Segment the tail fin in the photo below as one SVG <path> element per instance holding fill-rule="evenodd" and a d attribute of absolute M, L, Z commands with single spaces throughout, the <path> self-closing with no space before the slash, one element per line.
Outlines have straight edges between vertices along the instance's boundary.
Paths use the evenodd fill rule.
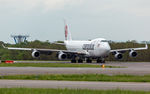
<path fill-rule="evenodd" d="M 69 40 L 68 41 L 72 40 L 71 34 L 68 30 L 68 26 L 65 22 L 65 40 Z"/>

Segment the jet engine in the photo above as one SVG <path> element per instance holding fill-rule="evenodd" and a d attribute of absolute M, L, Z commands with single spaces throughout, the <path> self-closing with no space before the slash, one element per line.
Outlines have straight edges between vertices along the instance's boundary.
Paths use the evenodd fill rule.
<path fill-rule="evenodd" d="M 132 57 L 136 57 L 138 55 L 137 52 L 136 52 L 132 50 L 131 52 L 130 50 L 129 56 Z"/>
<path fill-rule="evenodd" d="M 59 60 L 62 60 L 67 59 L 67 54 L 63 53 L 64 52 L 59 52 L 58 57 Z"/>
<path fill-rule="evenodd" d="M 33 51 L 32 53 L 32 57 L 35 58 L 41 57 L 40 56 L 40 52 L 38 51 Z"/>
<path fill-rule="evenodd" d="M 123 55 L 122 54 L 117 52 L 115 55 L 115 58 L 118 59 L 122 59 L 123 57 Z"/>

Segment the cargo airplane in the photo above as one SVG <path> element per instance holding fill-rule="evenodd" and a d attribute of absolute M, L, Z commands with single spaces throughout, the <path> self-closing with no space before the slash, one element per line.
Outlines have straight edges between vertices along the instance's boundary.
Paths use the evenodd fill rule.
<path fill-rule="evenodd" d="M 64 43 L 59 43 L 57 44 L 64 45 L 65 45 L 67 50 L 49 49 L 30 48 L 23 48 L 5 47 L 3 44 L 3 47 L 8 49 L 11 50 L 21 50 L 32 51 L 32 55 L 35 59 L 36 58 L 40 57 L 40 54 L 46 54 L 54 52 L 57 52 L 57 56 L 59 60 L 63 60 L 70 59 L 72 63 L 77 63 L 75 62 L 81 63 L 85 60 L 87 63 L 91 63 L 93 58 L 97 60 L 97 63 L 103 63 L 105 62 L 105 58 L 108 57 L 109 54 L 112 53 L 116 59 L 122 59 L 123 57 L 122 53 L 128 51 L 130 57 L 136 57 L 137 55 L 137 50 L 144 50 L 148 49 L 148 47 L 146 43 L 145 47 L 137 48 L 131 48 L 121 49 L 111 50 L 111 48 L 108 41 L 106 39 L 102 38 L 98 38 L 91 40 L 87 41 L 73 40 L 72 41 L 71 34 L 68 30 L 68 27 L 66 23 L 65 28 L 65 38 Z"/>

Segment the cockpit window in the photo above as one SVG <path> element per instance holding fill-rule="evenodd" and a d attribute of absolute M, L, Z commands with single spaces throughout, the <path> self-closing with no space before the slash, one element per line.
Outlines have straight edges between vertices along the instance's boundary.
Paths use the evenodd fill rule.
<path fill-rule="evenodd" d="M 109 42 L 106 40 L 101 40 L 101 42 Z"/>

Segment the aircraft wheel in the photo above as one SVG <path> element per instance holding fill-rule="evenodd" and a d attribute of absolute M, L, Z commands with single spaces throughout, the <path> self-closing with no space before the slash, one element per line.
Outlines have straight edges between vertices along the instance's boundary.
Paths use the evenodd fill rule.
<path fill-rule="evenodd" d="M 92 60 L 88 59 L 85 61 L 88 63 L 92 63 Z"/>
<path fill-rule="evenodd" d="M 102 63 L 105 63 L 105 60 L 102 60 Z"/>
<path fill-rule="evenodd" d="M 97 63 L 101 63 L 101 60 L 97 59 Z"/>
<path fill-rule="evenodd" d="M 97 63 L 105 63 L 105 60 L 97 59 Z"/>
<path fill-rule="evenodd" d="M 71 63 L 76 63 L 76 60 L 71 60 Z"/>
<path fill-rule="evenodd" d="M 80 59 L 79 58 L 78 63 L 83 63 L 83 61 L 84 60 Z"/>

